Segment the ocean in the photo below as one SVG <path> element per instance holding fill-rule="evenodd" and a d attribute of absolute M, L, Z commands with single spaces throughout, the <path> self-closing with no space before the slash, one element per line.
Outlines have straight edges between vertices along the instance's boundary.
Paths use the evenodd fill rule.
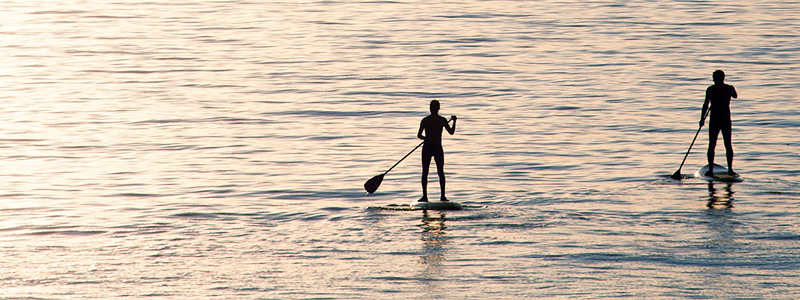
<path fill-rule="evenodd" d="M 100 1 L 0 0 L 0 258 L 0 299 L 652 299 L 800 299 L 800 104 L 800 1 L 496 1 L 150 0 Z M 668 178 L 677 170 L 697 130 L 705 91 L 714 70 L 723 69 L 740 96 L 732 101 L 734 166 L 745 181 L 734 183 Z M 417 131 L 432 99 L 441 101 L 441 116 L 458 115 L 457 132 L 443 137 L 448 198 L 468 207 L 459 211 L 398 211 L 379 208 L 410 203 L 420 197 L 420 152 L 415 152 L 388 173 L 376 193 L 367 196 L 363 182 L 387 170 L 418 144 Z M 687 176 L 706 164 L 707 126 L 702 129 L 680 172 Z M 428 187 L 431 199 L 439 199 L 438 181 L 433 165 Z M 721 139 L 716 150 L 716 162 L 725 165 L 725 152 Z"/>

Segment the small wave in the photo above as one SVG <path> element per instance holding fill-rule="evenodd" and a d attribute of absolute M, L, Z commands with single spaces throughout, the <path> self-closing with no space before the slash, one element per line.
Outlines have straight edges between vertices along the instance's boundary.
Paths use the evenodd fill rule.
<path fill-rule="evenodd" d="M 200 190 L 191 192 L 191 193 L 210 194 L 229 194 L 234 193 L 237 191 L 234 189 L 203 189 L 205 190 Z"/>
<path fill-rule="evenodd" d="M 440 40 L 435 43 L 457 44 L 471 44 L 489 42 L 496 42 L 500 41 L 499 39 L 487 38 L 461 38 L 457 39 L 454 39 Z"/>
<path fill-rule="evenodd" d="M 283 116 L 288 115 L 294 115 L 314 117 L 354 117 L 377 116 L 394 116 L 413 115 L 417 115 L 417 112 L 401 111 L 346 111 L 338 110 L 334 111 L 318 110 L 304 110 L 300 111 L 286 111 L 265 113 L 265 115 L 279 115 Z"/>
<path fill-rule="evenodd" d="M 25 234 L 26 235 L 39 236 L 56 235 L 79 236 L 97 235 L 107 233 L 107 231 L 101 230 L 53 230 L 51 231 L 37 231 Z"/>
<path fill-rule="evenodd" d="M 472 92 L 454 93 L 428 92 L 387 92 L 365 91 L 355 91 L 351 92 L 345 92 L 344 95 L 349 95 L 353 96 L 362 95 L 374 96 L 375 95 L 392 97 L 415 98 L 433 99 L 438 98 L 462 98 L 485 97 L 493 96 L 493 94 L 489 93 Z"/>
<path fill-rule="evenodd" d="M 353 208 L 347 207 L 322 207 L 321 210 L 333 212 L 338 212 L 343 211 L 350 210 Z"/>
<path fill-rule="evenodd" d="M 104 284 L 107 282 L 101 281 L 93 281 L 89 280 L 91 281 L 68 281 L 63 284 L 70 285 L 95 284 Z"/>
<path fill-rule="evenodd" d="M 216 214 L 206 213 L 185 212 L 187 213 L 181 213 L 168 216 L 173 218 L 194 219 L 216 219 L 221 217 Z"/>
<path fill-rule="evenodd" d="M 556 110 L 577 110 L 581 109 L 581 107 L 573 106 L 554 106 L 556 107 L 552 107 L 549 109 Z"/>
<path fill-rule="evenodd" d="M 91 73 L 99 73 L 122 74 L 149 74 L 172 73 L 176 73 L 199 72 L 228 72 L 233 70 L 227 69 L 177 69 L 155 70 L 108 70 L 91 69 L 87 70 L 83 70 L 80 72 Z"/>
<path fill-rule="evenodd" d="M 158 194 L 138 193 L 119 193 L 117 194 L 113 194 L 105 196 L 108 197 L 123 197 L 142 198 L 163 197 L 167 195 Z"/>
<path fill-rule="evenodd" d="M 4 139 L 0 139 L 0 142 L 12 142 L 16 143 L 21 142 L 42 142 L 47 140 L 45 139 L 22 139 L 6 138 L 2 138 Z"/>
<path fill-rule="evenodd" d="M 209 289 L 212 290 L 228 290 L 238 292 L 265 292 L 279 290 L 278 288 L 274 288 L 252 287 L 236 287 L 224 286 L 220 286 L 218 287 L 213 287 Z"/>
<path fill-rule="evenodd" d="M 87 13 L 90 11 L 76 10 L 52 10 L 50 11 L 40 11 L 32 12 L 29 14 L 36 15 L 44 15 L 53 14 L 57 15 L 78 14 L 82 14 Z"/>
<path fill-rule="evenodd" d="M 773 234 L 768 236 L 764 236 L 754 237 L 751 239 L 758 240 L 762 240 L 783 241 L 800 241 L 800 235 L 796 234 L 783 233 L 779 234 Z"/>
<path fill-rule="evenodd" d="M 529 222 L 524 223 L 488 223 L 475 226 L 478 227 L 487 228 L 510 229 L 524 229 L 541 228 L 545 228 L 551 226 L 545 223 Z"/>
<path fill-rule="evenodd" d="M 0 194 L 0 198 L 7 198 L 20 197 L 31 196 L 31 194 L 17 193 L 11 193 L 7 194 Z M 12 208 L 10 209 L 0 209 L 0 211 L 4 211 L 21 210 L 26 210 L 31 208 Z"/>
<path fill-rule="evenodd" d="M 339 191 L 309 191 L 287 190 L 270 190 L 268 191 L 258 191 L 245 194 L 242 196 L 247 196 L 268 195 L 272 198 L 277 199 L 290 199 L 299 200 L 322 199 L 330 199 L 334 198 L 341 199 L 357 199 L 364 196 L 364 192 L 360 190 L 356 191 L 351 190 Z"/>
<path fill-rule="evenodd" d="M 180 119 L 152 119 L 154 120 L 149 120 L 133 122 L 130 124 L 161 124 L 180 123 L 189 123 L 200 122 L 196 120 Z"/>
<path fill-rule="evenodd" d="M 195 88 L 219 89 L 222 88 L 235 88 L 239 89 L 240 88 L 244 88 L 244 86 L 238 85 L 232 85 L 228 84 L 228 85 L 207 84 L 206 84 L 184 84 L 186 85 L 181 85 L 182 87 Z"/>
<path fill-rule="evenodd" d="M 530 241 L 488 241 L 486 242 L 482 242 L 474 243 L 474 245 L 482 245 L 480 246 L 489 245 L 530 245 L 535 244 L 538 242 Z"/>
<path fill-rule="evenodd" d="M 512 74 L 517 73 L 517 72 L 505 70 L 454 70 L 456 71 L 451 71 L 452 73 L 457 74 L 485 74 L 489 75 L 508 74 Z"/>

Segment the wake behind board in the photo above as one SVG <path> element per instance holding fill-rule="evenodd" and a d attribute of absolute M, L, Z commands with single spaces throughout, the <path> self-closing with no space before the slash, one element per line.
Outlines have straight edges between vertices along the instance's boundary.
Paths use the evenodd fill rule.
<path fill-rule="evenodd" d="M 694 173 L 694 176 L 703 180 L 709 181 L 732 182 L 742 182 L 744 179 L 737 174 L 732 176 L 728 174 L 728 169 L 718 164 L 714 164 L 713 177 L 705 175 L 708 170 L 708 165 L 704 166 Z"/>

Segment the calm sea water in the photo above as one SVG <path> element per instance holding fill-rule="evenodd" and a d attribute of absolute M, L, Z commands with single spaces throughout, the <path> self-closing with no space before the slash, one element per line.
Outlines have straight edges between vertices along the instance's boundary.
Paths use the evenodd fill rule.
<path fill-rule="evenodd" d="M 784 1 L 168 1 L 57 1 L 1 0 L 0 5 L 0 233 L 0 299 L 156 298 L 161 299 L 521 299 L 525 298 L 754 299 L 800 299 L 800 143 L 800 2 Z M 697 128 L 704 91 L 715 69 L 723 69 L 741 97 L 733 101 L 735 166 L 746 181 L 732 184 L 671 180 Z M 420 196 L 418 152 L 388 174 L 377 194 L 365 196 L 363 182 L 387 169 L 417 144 L 416 131 L 431 99 L 442 101 L 442 115 L 459 115 L 458 132 L 445 138 L 449 198 L 472 207 L 458 212 L 385 211 L 368 207 L 408 203 Z M 681 172 L 689 175 L 705 163 L 706 133 L 704 129 Z M 434 199 L 439 192 L 434 174 L 430 186 Z M 720 144 L 718 162 L 725 162 Z"/>

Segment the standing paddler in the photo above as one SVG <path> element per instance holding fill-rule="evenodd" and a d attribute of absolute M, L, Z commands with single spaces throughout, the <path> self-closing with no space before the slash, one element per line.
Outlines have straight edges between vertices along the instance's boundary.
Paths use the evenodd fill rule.
<path fill-rule="evenodd" d="M 424 140 L 422 151 L 422 176 L 421 180 L 423 195 L 419 202 L 428 202 L 427 193 L 427 183 L 431 158 L 433 158 L 436 164 L 441 191 L 441 201 L 445 202 L 449 201 L 445 196 L 444 152 L 442 145 L 442 130 L 446 129 L 451 136 L 455 133 L 457 116 L 451 116 L 453 123 L 451 128 L 447 119 L 438 115 L 440 104 L 437 100 L 430 101 L 430 110 L 431 114 L 422 119 L 417 136 L 420 139 Z"/>
<path fill-rule="evenodd" d="M 700 128 L 704 125 L 707 108 L 710 109 L 709 124 L 709 143 L 707 155 L 708 161 L 708 170 L 704 176 L 714 177 L 713 172 L 715 150 L 718 134 L 722 131 L 726 152 L 728 168 L 728 174 L 732 176 L 738 175 L 733 170 L 732 166 L 734 154 L 731 141 L 732 127 L 730 108 L 730 100 L 738 97 L 736 90 L 733 86 L 724 83 L 725 73 L 721 70 L 715 70 L 713 74 L 714 85 L 709 86 L 706 91 L 704 103 L 701 112 Z"/>

